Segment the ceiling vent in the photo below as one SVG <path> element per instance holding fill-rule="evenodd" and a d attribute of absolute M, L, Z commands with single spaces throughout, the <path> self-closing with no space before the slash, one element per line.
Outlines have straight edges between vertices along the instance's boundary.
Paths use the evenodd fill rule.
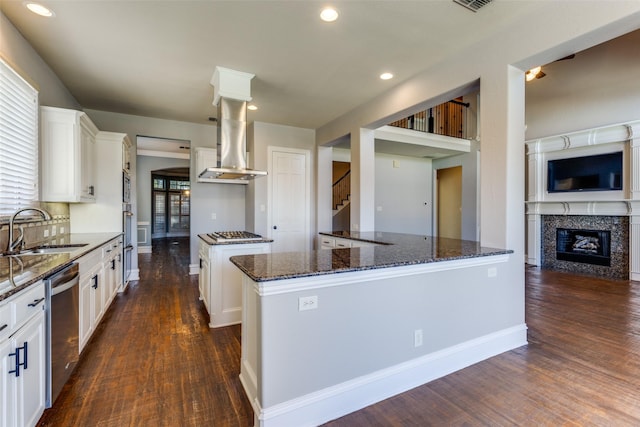
<path fill-rule="evenodd" d="M 493 0 L 453 0 L 453 2 L 463 6 L 466 8 L 475 12 L 484 6 L 485 6 L 491 2 Z"/>

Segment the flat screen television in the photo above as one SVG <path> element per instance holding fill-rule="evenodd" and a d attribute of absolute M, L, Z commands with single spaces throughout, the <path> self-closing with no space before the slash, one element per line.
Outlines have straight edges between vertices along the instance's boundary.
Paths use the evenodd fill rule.
<path fill-rule="evenodd" d="M 549 193 L 562 192 L 595 191 L 603 191 L 622 190 L 623 152 L 618 152 L 553 160 L 548 160 L 547 189 Z"/>

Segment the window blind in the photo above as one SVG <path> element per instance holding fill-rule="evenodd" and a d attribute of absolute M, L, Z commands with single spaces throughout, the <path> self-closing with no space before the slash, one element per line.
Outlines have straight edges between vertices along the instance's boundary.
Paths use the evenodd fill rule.
<path fill-rule="evenodd" d="M 9 215 L 17 209 L 33 205 L 38 198 L 38 92 L 22 78 L 4 61 L 0 60 L 0 216 Z"/>

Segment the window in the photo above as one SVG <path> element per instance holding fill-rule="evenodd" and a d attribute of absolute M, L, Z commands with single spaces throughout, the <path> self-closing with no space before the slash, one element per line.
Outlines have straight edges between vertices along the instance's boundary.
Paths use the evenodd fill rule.
<path fill-rule="evenodd" d="M 17 209 L 33 205 L 38 198 L 38 92 L 3 61 L 0 59 L 0 216 L 10 215 Z"/>

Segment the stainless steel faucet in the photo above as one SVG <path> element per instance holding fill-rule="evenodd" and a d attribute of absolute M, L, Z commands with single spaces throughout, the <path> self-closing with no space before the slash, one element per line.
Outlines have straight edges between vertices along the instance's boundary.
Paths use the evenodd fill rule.
<path fill-rule="evenodd" d="M 12 253 L 17 252 L 15 248 L 20 248 L 24 243 L 24 231 L 21 225 L 20 228 L 20 235 L 14 240 L 13 228 L 14 222 L 17 216 L 22 212 L 29 211 L 33 210 L 39 212 L 45 221 L 51 220 L 50 214 L 43 209 L 32 207 L 18 209 L 10 218 L 9 223 L 7 253 Z"/>

